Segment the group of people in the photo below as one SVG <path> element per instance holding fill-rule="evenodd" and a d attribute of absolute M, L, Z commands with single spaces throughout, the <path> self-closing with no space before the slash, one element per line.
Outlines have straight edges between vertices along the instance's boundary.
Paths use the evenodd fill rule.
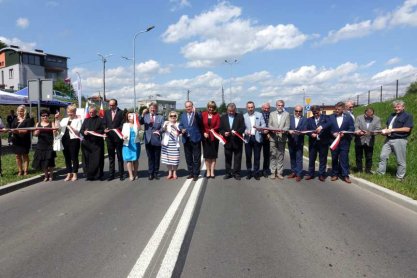
<path fill-rule="evenodd" d="M 315 179 L 316 161 L 319 157 L 318 178 L 321 182 L 326 179 L 327 157 L 330 148 L 332 161 L 330 175 L 332 181 L 340 179 L 350 184 L 349 154 L 350 146 L 353 137 L 355 144 L 356 166 L 358 172 L 372 173 L 372 161 L 375 136 L 380 134 L 386 137 L 381 153 L 377 173 L 385 174 L 388 156 L 393 152 L 398 164 L 396 178 L 403 181 L 406 173 L 406 151 L 407 139 L 413 126 L 413 116 L 405 111 L 404 101 L 398 100 L 393 102 L 394 111 L 387 120 L 385 129 L 381 129 L 381 119 L 374 115 L 374 110 L 370 107 L 366 107 L 363 115 L 355 117 L 352 112 L 354 103 L 350 101 L 336 103 L 333 115 L 326 115 L 317 104 L 311 107 L 312 116 L 308 118 L 304 117 L 303 106 L 295 105 L 293 115 L 286 111 L 284 100 L 276 100 L 276 110 L 272 112 L 269 102 L 261 105 L 261 112 L 255 111 L 255 103 L 251 101 L 246 102 L 246 114 L 238 113 L 235 103 L 227 104 L 227 113 L 219 115 L 215 101 L 208 102 L 206 111 L 197 112 L 192 101 L 185 101 L 185 111 L 179 116 L 176 111 L 169 111 L 167 119 L 158 114 L 158 104 L 152 103 L 139 115 L 135 113 L 126 114 L 118 108 L 116 99 L 111 99 L 103 118 L 99 117 L 97 109 L 93 104 L 89 108 L 89 116 L 82 121 L 76 114 L 76 105 L 67 106 L 67 115 L 62 120 L 58 112 L 50 122 L 50 113 L 47 109 L 40 112 L 41 120 L 35 124 L 33 119 L 26 117 L 26 108 L 22 105 L 17 108 L 17 115 L 10 124 L 11 138 L 19 175 L 27 175 L 29 164 L 28 155 L 31 143 L 31 133 L 38 137 L 32 167 L 44 171 L 45 181 L 53 180 L 53 169 L 55 165 L 56 149 L 53 147 L 59 140 L 62 144 L 67 174 L 64 181 L 74 181 L 78 179 L 79 161 L 79 152 L 81 148 L 84 174 L 87 180 L 113 180 L 116 176 L 116 158 L 120 181 L 125 179 L 124 163 L 126 166 L 129 180 L 137 180 L 138 162 L 141 152 L 141 144 L 143 140 L 148 160 L 148 180 L 160 179 L 160 163 L 167 165 L 168 175 L 165 177 L 169 180 L 178 178 L 177 171 L 180 160 L 180 148 L 182 143 L 188 173 L 187 178 L 196 181 L 200 173 L 202 153 L 206 169 L 206 179 L 215 178 L 216 163 L 218 156 L 219 144 L 224 145 L 225 167 L 224 179 L 241 179 L 241 165 L 243 150 L 245 150 L 246 178 L 258 180 L 262 177 L 279 180 L 284 179 L 284 158 L 287 145 L 290 159 L 290 174 L 286 177 L 298 181 Z M 104 142 L 106 142 L 109 160 L 109 175 L 104 178 Z M 308 169 L 303 169 L 304 138 L 308 136 Z M 263 163 L 261 166 L 261 152 L 263 156 Z"/>

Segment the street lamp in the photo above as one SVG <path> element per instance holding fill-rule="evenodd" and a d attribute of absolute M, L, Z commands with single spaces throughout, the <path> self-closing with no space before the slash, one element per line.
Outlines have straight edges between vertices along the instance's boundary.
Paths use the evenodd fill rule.
<path fill-rule="evenodd" d="M 105 88 L 105 65 L 107 61 L 107 58 L 111 56 L 112 56 L 112 54 L 104 55 L 103 55 L 99 53 L 96 54 L 101 57 L 103 64 L 103 101 L 106 101 Z"/>
<path fill-rule="evenodd" d="M 136 83 L 135 72 L 135 59 L 136 61 L 135 52 L 135 42 L 138 35 L 142 33 L 148 32 L 155 28 L 155 26 L 150 26 L 145 30 L 141 30 L 143 31 L 138 32 L 134 35 L 133 42 L 133 82 L 134 100 L 134 112 L 136 112 L 136 105 L 137 107 L 136 98 L 136 91 L 135 87 Z"/>
<path fill-rule="evenodd" d="M 225 63 L 226 63 L 230 65 L 230 80 L 229 87 L 230 99 L 230 103 L 232 100 L 232 67 L 233 65 L 238 63 L 238 60 L 236 59 L 232 60 L 234 61 L 228 60 L 226 58 Z"/>

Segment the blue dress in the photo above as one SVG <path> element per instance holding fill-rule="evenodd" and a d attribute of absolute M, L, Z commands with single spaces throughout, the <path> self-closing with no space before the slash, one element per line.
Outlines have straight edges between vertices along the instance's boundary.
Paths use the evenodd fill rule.
<path fill-rule="evenodd" d="M 132 127 L 130 129 L 130 136 L 129 143 L 126 147 L 126 145 L 123 145 L 122 152 L 123 160 L 126 161 L 134 161 L 138 160 L 140 156 L 141 146 L 139 142 L 137 143 L 135 143 L 135 133 Z"/>

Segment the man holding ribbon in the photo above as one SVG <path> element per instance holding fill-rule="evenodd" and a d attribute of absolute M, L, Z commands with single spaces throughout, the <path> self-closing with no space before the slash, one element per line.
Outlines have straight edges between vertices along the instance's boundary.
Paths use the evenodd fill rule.
<path fill-rule="evenodd" d="M 200 172 L 201 160 L 202 121 L 201 115 L 195 111 L 195 108 L 192 101 L 185 101 L 185 112 L 181 115 L 179 123 L 179 128 L 182 134 L 182 141 L 184 146 L 184 150 L 187 167 L 189 175 L 188 175 L 187 179 L 191 179 L 191 178 L 195 181 L 197 181 Z"/>
<path fill-rule="evenodd" d="M 82 149 L 84 172 L 86 176 L 86 179 L 91 181 L 103 178 L 104 158 L 104 142 L 103 138 L 105 138 L 104 131 L 104 127 L 102 119 L 98 117 L 97 113 L 97 109 L 95 105 L 90 105 L 89 112 L 90 118 L 86 118 L 83 123 L 80 130 L 80 134 L 84 135 L 84 139 L 82 142 Z"/>
<path fill-rule="evenodd" d="M 386 123 L 387 128 L 382 130 L 382 135 L 386 136 L 386 140 L 381 151 L 380 160 L 377 172 L 379 174 L 385 174 L 386 170 L 387 160 L 390 154 L 394 152 L 397 162 L 397 166 L 396 179 L 399 181 L 403 181 L 406 173 L 406 149 L 408 141 L 407 139 L 410 134 L 413 127 L 413 116 L 405 111 L 405 103 L 401 100 L 396 100 L 392 102 L 393 106 L 394 112 L 389 116 Z"/>
<path fill-rule="evenodd" d="M 103 118 L 104 132 L 107 135 L 106 140 L 108 152 L 109 162 L 109 174 L 108 181 L 114 180 L 115 176 L 115 157 L 117 153 L 118 165 L 120 180 L 124 180 L 124 165 L 122 153 L 123 143 L 123 137 L 121 133 L 123 127 L 124 119 L 124 114 L 122 110 L 117 107 L 117 100 L 112 98 L 109 102 L 109 110 L 106 110 Z"/>
<path fill-rule="evenodd" d="M 154 179 L 159 180 L 159 172 L 161 156 L 161 144 L 164 120 L 163 116 L 157 114 L 158 109 L 158 105 L 155 101 L 149 104 L 149 109 L 144 109 L 140 120 L 140 124 L 144 125 L 145 132 L 144 137 L 145 147 L 148 158 L 148 167 L 149 181 Z"/>
<path fill-rule="evenodd" d="M 348 156 L 353 133 L 355 129 L 354 124 L 353 118 L 348 114 L 344 113 L 345 107 L 345 103 L 339 101 L 335 106 L 335 113 L 330 116 L 330 127 L 332 135 L 335 139 L 330 147 L 332 156 L 332 164 L 331 181 L 337 181 L 340 175 L 341 179 L 347 183 L 351 183 L 349 176 L 349 158 Z"/>
<path fill-rule="evenodd" d="M 224 179 L 229 179 L 233 177 L 237 180 L 241 179 L 240 173 L 241 169 L 241 165 L 243 146 L 244 139 L 243 139 L 242 135 L 245 130 L 245 125 L 243 115 L 236 112 L 236 105 L 233 103 L 229 103 L 227 106 L 227 114 L 221 116 L 220 123 L 219 131 L 222 136 L 226 139 L 226 143 L 224 146 L 226 174 L 225 173 Z M 232 158 L 233 160 L 233 171 L 232 168 Z"/>
<path fill-rule="evenodd" d="M 304 134 L 299 132 L 306 130 L 307 119 L 303 115 L 303 106 L 297 104 L 294 108 L 294 115 L 290 115 L 290 127 L 288 133 L 288 147 L 290 156 L 291 170 L 292 173 L 288 176 L 289 179 L 294 178 L 297 182 L 301 181 L 302 177 L 303 167 L 303 158 L 304 138 Z"/>

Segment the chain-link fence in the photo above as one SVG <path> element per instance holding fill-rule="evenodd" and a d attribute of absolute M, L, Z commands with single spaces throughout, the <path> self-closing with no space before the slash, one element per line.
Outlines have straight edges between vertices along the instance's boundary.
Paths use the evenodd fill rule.
<path fill-rule="evenodd" d="M 355 101 L 355 105 L 365 105 L 373 103 L 382 102 L 395 99 L 404 96 L 410 83 L 416 81 L 416 73 L 411 75 L 405 76 L 390 83 L 385 84 L 375 88 L 371 89 L 366 92 L 352 96 L 348 99 Z"/>

